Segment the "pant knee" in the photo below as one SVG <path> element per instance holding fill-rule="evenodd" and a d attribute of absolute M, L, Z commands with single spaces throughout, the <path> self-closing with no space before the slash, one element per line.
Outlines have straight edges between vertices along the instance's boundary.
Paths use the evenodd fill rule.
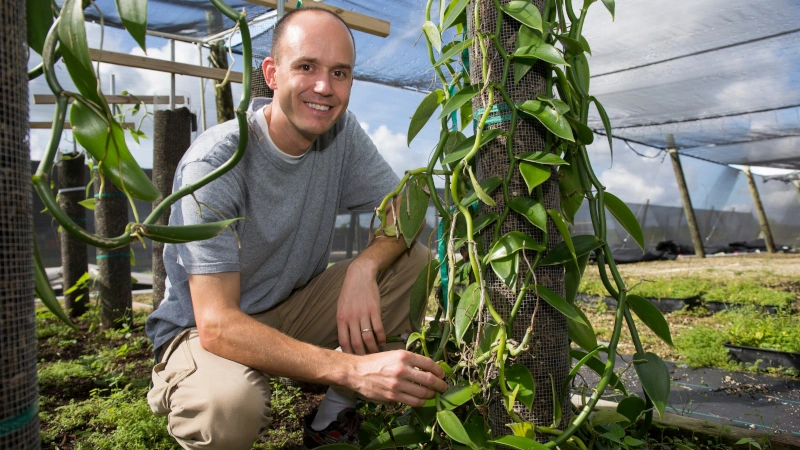
<path fill-rule="evenodd" d="M 185 449 L 250 449 L 255 441 L 265 433 L 271 422 L 271 413 L 269 397 L 270 392 L 267 378 L 262 376 L 263 381 L 254 383 L 246 379 L 229 382 L 221 382 L 205 392 L 194 392 L 192 400 L 185 398 L 188 392 L 179 393 L 180 389 L 176 390 L 173 396 L 172 410 L 169 416 L 169 432 Z M 179 404 L 176 400 L 182 400 Z"/>

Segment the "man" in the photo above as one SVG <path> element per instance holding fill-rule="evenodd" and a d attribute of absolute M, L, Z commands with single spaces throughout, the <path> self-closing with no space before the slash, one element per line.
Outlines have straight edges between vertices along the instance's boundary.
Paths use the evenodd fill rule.
<path fill-rule="evenodd" d="M 386 336 L 412 331 L 408 305 L 411 285 L 430 255 L 419 243 L 407 250 L 403 238 L 377 237 L 355 260 L 339 263 L 326 270 L 337 208 L 357 210 L 373 206 L 399 182 L 347 108 L 352 85 L 355 50 L 352 34 L 338 16 L 321 9 L 305 8 L 289 13 L 275 26 L 272 55 L 263 61 L 264 78 L 275 93 L 274 100 L 255 99 L 251 107 L 248 151 L 233 170 L 173 206 L 170 222 L 177 225 L 219 220 L 223 217 L 246 217 L 234 225 L 238 237 L 227 231 L 208 241 L 166 246 L 164 256 L 168 274 L 166 298 L 148 320 L 147 329 L 158 359 L 148 400 L 154 412 L 169 416 L 169 431 L 185 449 L 248 449 L 270 424 L 268 374 L 335 386 L 329 390 L 317 413 L 305 421 L 304 443 L 307 448 L 335 442 L 356 443 L 357 417 L 353 392 L 375 401 L 418 405 L 447 388 L 442 369 L 431 360 L 402 350 L 386 351 Z M 238 125 L 234 120 L 212 128 L 197 139 L 177 168 L 174 189 L 193 182 L 226 162 L 238 144 Z M 344 352 L 330 351 L 339 344 Z"/>

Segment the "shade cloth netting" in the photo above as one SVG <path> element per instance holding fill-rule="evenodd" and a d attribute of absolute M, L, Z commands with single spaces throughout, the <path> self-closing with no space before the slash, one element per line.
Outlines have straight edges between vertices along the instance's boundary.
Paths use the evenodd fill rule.
<path fill-rule="evenodd" d="M 800 0 L 772 0 L 768 3 L 745 0 L 652 0 L 617 0 L 615 22 L 599 1 L 592 5 L 584 33 L 592 48 L 592 92 L 603 103 L 611 119 L 614 136 L 658 148 L 666 148 L 669 134 L 682 154 L 724 164 L 740 164 L 800 169 Z M 422 0 L 327 0 L 327 4 L 391 22 L 391 33 L 386 39 L 355 31 L 358 58 L 355 75 L 358 79 L 393 86 L 428 91 L 434 86 L 434 74 L 428 70 L 429 56 L 419 37 L 426 3 Z M 232 27 L 232 22 L 218 13 L 206 0 L 149 0 L 149 30 L 202 40 Z M 235 8 L 245 8 L 252 22 L 254 56 L 256 64 L 269 53 L 274 21 L 270 9 L 238 0 L 227 2 Z M 120 27 L 113 0 L 97 0 L 108 24 Z M 600 133 L 604 128 L 593 107 L 589 124 Z M 98 14 L 88 7 L 86 17 L 96 20 Z M 240 51 L 237 37 L 233 37 L 234 51 Z"/>

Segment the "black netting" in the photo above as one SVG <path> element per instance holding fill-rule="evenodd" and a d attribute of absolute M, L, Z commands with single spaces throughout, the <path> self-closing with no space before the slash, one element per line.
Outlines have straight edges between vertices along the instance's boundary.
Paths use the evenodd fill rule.
<path fill-rule="evenodd" d="M 558 395 L 560 404 L 566 405 L 567 392 L 560 392 L 569 370 L 570 365 L 566 318 L 551 306 L 537 298 L 534 288 L 526 296 L 514 324 L 511 339 L 520 342 L 529 326 L 534 330 L 529 350 L 516 359 L 530 369 L 537 387 L 532 411 L 517 401 L 513 409 L 522 417 L 538 425 L 549 426 L 553 421 L 554 402 L 551 387 L 551 376 L 559 390 Z M 508 171 L 507 140 L 502 136 L 481 149 L 475 161 L 477 178 L 481 180 L 494 176 L 505 177 Z M 508 73 L 507 90 L 512 101 L 519 102 L 536 98 L 536 94 L 546 94 L 545 65 L 538 63 L 518 84 L 514 85 L 512 69 Z M 514 153 L 545 150 L 546 129 L 536 120 L 519 119 L 514 138 Z M 508 317 L 517 296 L 490 270 L 486 275 L 487 284 L 494 307 L 502 316 Z M 534 274 L 535 282 L 550 289 L 560 295 L 564 296 L 563 266 L 550 266 L 537 269 Z M 512 422 L 506 413 L 501 396 L 495 394 L 490 402 L 489 421 L 494 435 L 509 434 L 506 424 Z M 544 234 L 519 214 L 511 212 L 500 228 L 500 236 L 512 230 L 522 231 L 542 243 Z M 508 131 L 510 123 L 507 108 L 502 108 L 502 97 L 495 91 L 494 102 L 497 107 L 492 109 L 488 127 Z M 543 203 L 547 209 L 559 209 L 559 189 L 556 175 L 554 171 L 550 179 L 543 184 Z M 503 60 L 487 39 L 486 46 L 489 56 L 488 74 L 491 81 L 500 84 L 503 71 Z M 484 1 L 480 4 L 481 32 L 494 34 L 496 11 L 493 1 Z M 505 18 L 499 38 L 508 53 L 513 51 L 519 25 L 515 20 Z M 476 43 L 470 49 L 470 76 L 474 83 L 482 83 L 480 46 Z M 519 171 L 515 170 L 508 189 L 509 197 L 530 196 Z M 480 213 L 493 212 L 502 214 L 505 204 L 501 188 L 490 195 L 497 204 L 494 208 L 481 203 Z M 488 90 L 473 99 L 473 106 L 476 116 L 488 106 Z M 548 250 L 553 248 L 561 239 L 558 231 L 551 221 L 548 225 Z M 532 262 L 535 255 L 533 251 L 526 251 L 520 266 L 520 280 L 527 274 L 526 262 Z M 492 226 L 480 233 L 486 247 L 494 237 Z M 469 28 L 471 36 L 475 26 L 472 11 L 476 4 L 472 1 L 468 7 Z M 559 426 L 564 429 L 571 417 L 571 408 L 566 406 Z M 536 0 L 535 4 L 541 9 L 545 1 Z"/>
<path fill-rule="evenodd" d="M 0 42 L 0 102 L 3 106 L 0 110 L 0 220 L 0 450 L 39 449 L 39 433 L 36 361 L 36 337 L 35 333 L 31 187 L 29 179 L 28 94 L 26 68 L 27 53 L 25 44 L 26 28 L 25 8 L 16 1 L 0 0 L 0 24 L 4 37 Z"/>
<path fill-rule="evenodd" d="M 266 83 L 264 76 L 263 71 L 260 65 L 255 67 L 252 72 L 251 83 L 251 97 L 258 97 L 273 98 L 274 92 Z"/>

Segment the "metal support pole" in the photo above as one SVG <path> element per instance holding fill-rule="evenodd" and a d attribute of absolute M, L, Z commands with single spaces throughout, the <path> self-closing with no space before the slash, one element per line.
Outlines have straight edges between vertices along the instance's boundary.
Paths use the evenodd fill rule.
<path fill-rule="evenodd" d="M 688 224 L 690 234 L 695 251 L 696 256 L 700 258 L 705 258 L 703 243 L 689 194 L 681 164 L 679 155 L 676 148 L 669 148 L 668 151 L 670 155 L 673 166 L 678 187 L 681 197 Z"/>
<path fill-rule="evenodd" d="M 762 233 L 763 233 L 766 246 L 769 253 L 776 253 L 776 249 L 770 227 L 753 176 L 749 166 L 744 166 L 743 171 L 745 174 L 754 204 Z"/>
<path fill-rule="evenodd" d="M 207 127 L 206 114 L 205 91 L 205 79 L 200 78 L 200 101 L 201 123 L 201 131 L 204 132 Z M 203 45 L 198 43 L 199 57 L 199 65 L 202 66 L 204 65 L 203 58 Z"/>
<path fill-rule="evenodd" d="M 285 13 L 284 0 L 278 0 L 277 3 L 277 16 L 278 20 L 283 17 Z"/>
<path fill-rule="evenodd" d="M 62 290 L 64 297 L 65 307 L 72 318 L 80 317 L 88 310 L 89 300 L 89 291 L 88 284 L 69 293 L 66 292 L 88 271 L 88 245 L 62 228 L 59 234 L 60 240 L 62 275 Z M 58 197 L 59 205 L 70 218 L 81 226 L 86 226 L 86 209 L 78 203 L 85 199 L 85 188 L 86 182 L 84 170 L 85 166 L 85 155 L 77 152 L 59 155 L 57 168 L 58 178 Z"/>
<path fill-rule="evenodd" d="M 170 110 L 175 110 L 175 101 L 176 81 L 176 77 L 175 73 L 171 73 L 170 76 L 171 77 L 170 82 Z M 170 39 L 170 55 L 171 61 L 175 62 L 175 41 L 172 39 Z"/>

